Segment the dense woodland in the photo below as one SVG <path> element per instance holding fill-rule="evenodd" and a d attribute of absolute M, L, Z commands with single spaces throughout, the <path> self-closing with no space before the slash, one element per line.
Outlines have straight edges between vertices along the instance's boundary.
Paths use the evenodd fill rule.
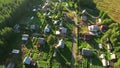
<path fill-rule="evenodd" d="M 12 46 L 12 44 L 15 40 L 13 39 L 16 38 L 16 35 L 14 31 L 13 30 L 13 26 L 18 23 L 18 22 L 23 15 L 25 15 L 26 12 L 28 12 L 26 8 L 27 8 L 29 4 L 28 5 L 29 1 L 28 3 L 29 0 L 0 0 L 0 58 L 4 57 L 8 54 L 5 53 L 8 53 Z"/>

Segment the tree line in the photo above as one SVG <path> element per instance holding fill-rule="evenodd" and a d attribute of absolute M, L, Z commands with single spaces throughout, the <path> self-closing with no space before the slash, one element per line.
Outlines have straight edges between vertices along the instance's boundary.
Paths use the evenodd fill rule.
<path fill-rule="evenodd" d="M 26 15 L 24 14 L 28 12 L 28 10 L 27 9 L 30 3 L 30 0 L 0 0 L 0 58 L 3 58 L 6 54 L 7 55 L 8 52 L 12 46 L 12 44 L 15 40 L 14 41 L 15 35 L 15 33 L 13 29 L 13 26 L 19 22 L 17 21 L 21 19 L 20 18 L 24 15 Z M 1 60 L 3 59 L 0 59 Z"/>

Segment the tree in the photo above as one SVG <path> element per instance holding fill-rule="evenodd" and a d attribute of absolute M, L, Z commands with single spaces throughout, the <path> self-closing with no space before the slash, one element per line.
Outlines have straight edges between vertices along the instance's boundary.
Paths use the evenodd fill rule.
<path fill-rule="evenodd" d="M 57 38 L 53 35 L 50 35 L 47 40 L 47 43 L 51 45 L 53 45 L 57 42 Z"/>

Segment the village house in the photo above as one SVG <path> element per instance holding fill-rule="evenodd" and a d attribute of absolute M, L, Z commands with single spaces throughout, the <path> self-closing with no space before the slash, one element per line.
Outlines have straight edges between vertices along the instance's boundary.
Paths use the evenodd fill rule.
<path fill-rule="evenodd" d="M 86 57 L 89 57 L 93 55 L 93 51 L 89 49 L 85 48 L 83 48 L 82 51 L 82 55 Z"/>
<path fill-rule="evenodd" d="M 67 28 L 63 27 L 60 27 L 59 30 L 56 31 L 56 35 L 66 35 L 67 31 Z"/>
<path fill-rule="evenodd" d="M 43 38 L 38 38 L 37 44 L 37 48 L 39 48 L 41 47 L 42 44 L 44 48 L 45 46 L 44 47 L 45 41 L 45 39 Z"/>
<path fill-rule="evenodd" d="M 30 65 L 32 59 L 31 58 L 27 56 L 27 57 L 24 58 L 23 63 L 29 65 Z"/>
<path fill-rule="evenodd" d="M 58 44 L 54 47 L 56 48 L 64 48 L 65 43 L 63 39 L 59 40 Z"/>
<path fill-rule="evenodd" d="M 29 37 L 29 35 L 27 34 L 23 34 L 22 37 L 22 41 L 27 41 Z"/>
<path fill-rule="evenodd" d="M 96 25 L 92 25 L 88 26 L 89 33 L 92 35 L 98 35 L 99 34 L 98 30 L 99 32 L 99 27 Z"/>
<path fill-rule="evenodd" d="M 48 24 L 45 26 L 44 33 L 49 33 L 50 31 L 50 26 Z"/>
<path fill-rule="evenodd" d="M 83 21 L 87 21 L 87 16 L 83 15 L 81 17 L 82 22 Z"/>

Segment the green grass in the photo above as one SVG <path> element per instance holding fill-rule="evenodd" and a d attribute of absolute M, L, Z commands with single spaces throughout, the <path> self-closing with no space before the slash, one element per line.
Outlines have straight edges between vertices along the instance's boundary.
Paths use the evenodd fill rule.
<path fill-rule="evenodd" d="M 102 67 L 102 63 L 101 60 L 97 57 L 99 56 L 94 56 L 92 59 L 92 66 L 91 64 L 90 68 L 104 68 Z"/>
<path fill-rule="evenodd" d="M 107 12 L 109 16 L 114 20 L 119 23 L 120 23 L 120 17 L 119 19 L 120 15 L 120 8 L 119 3 L 120 5 L 120 0 L 110 0 L 112 1 L 108 0 L 94 0 L 97 5 L 97 8 L 106 12 L 106 14 Z M 108 5 L 109 5 L 109 6 L 108 7 Z"/>
<path fill-rule="evenodd" d="M 39 67 L 45 68 L 49 68 L 50 67 L 48 62 L 44 61 L 38 61 L 39 65 Z"/>
<path fill-rule="evenodd" d="M 0 68 L 5 68 L 5 66 L 4 65 L 0 65 Z"/>
<path fill-rule="evenodd" d="M 38 58 L 38 54 L 36 53 L 35 52 L 32 58 L 32 59 L 36 61 Z"/>

